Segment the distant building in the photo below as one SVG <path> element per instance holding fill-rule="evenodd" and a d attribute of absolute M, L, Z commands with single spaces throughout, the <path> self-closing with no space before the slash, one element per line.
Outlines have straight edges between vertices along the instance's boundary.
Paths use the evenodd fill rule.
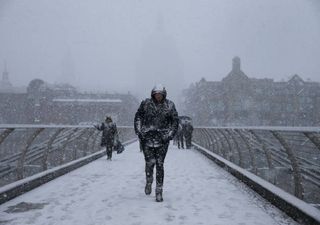
<path fill-rule="evenodd" d="M 193 120 L 196 125 L 211 126 L 260 126 L 264 125 L 275 126 L 320 126 L 320 83 L 315 82 L 305 81 L 297 75 L 292 76 L 290 80 L 286 82 L 276 82 L 271 79 L 263 79 L 249 78 L 241 69 L 240 57 L 234 57 L 231 72 L 221 81 L 207 81 L 203 79 L 196 83 L 191 85 L 185 92 L 184 96 L 186 96 L 184 101 L 185 113 L 192 116 Z"/>
<path fill-rule="evenodd" d="M 50 85 L 39 79 L 34 79 L 29 84 L 25 93 L 0 93 L 0 123 L 19 124 L 23 123 L 60 124 L 80 124 L 95 123 L 103 121 L 106 115 L 111 115 L 116 122 L 120 125 L 132 125 L 134 114 L 139 103 L 136 98 L 129 94 L 90 93 L 78 92 L 75 88 L 68 84 L 56 85 Z"/>

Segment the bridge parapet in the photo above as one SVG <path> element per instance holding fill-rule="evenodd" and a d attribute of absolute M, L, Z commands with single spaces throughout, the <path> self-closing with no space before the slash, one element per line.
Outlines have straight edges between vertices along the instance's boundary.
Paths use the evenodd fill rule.
<path fill-rule="evenodd" d="M 78 159 L 95 153 L 101 150 L 100 144 L 101 132 L 97 131 L 93 126 L 85 125 L 72 126 L 64 125 L 0 125 L 0 187 L 33 175 L 65 164 Z M 119 138 L 122 142 L 135 138 L 133 127 L 125 126 L 118 126 Z"/>
<path fill-rule="evenodd" d="M 320 128 L 309 128 L 301 127 L 297 128 L 281 127 L 204 127 L 199 127 L 194 129 L 193 141 L 197 144 L 207 149 L 229 161 L 245 169 L 304 201 L 317 207 L 320 208 Z"/>

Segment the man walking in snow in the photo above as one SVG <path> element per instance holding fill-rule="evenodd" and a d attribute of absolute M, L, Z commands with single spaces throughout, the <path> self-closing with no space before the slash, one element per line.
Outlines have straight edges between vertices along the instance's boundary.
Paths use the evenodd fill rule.
<path fill-rule="evenodd" d="M 188 121 L 185 126 L 184 137 L 185 135 L 186 147 L 188 149 L 190 149 L 192 145 L 192 139 L 193 127 L 190 121 Z"/>
<path fill-rule="evenodd" d="M 156 166 L 156 184 L 155 193 L 157 202 L 163 202 L 162 192 L 163 193 L 164 168 L 163 166 L 170 140 L 172 140 L 178 128 L 178 115 L 174 103 L 166 98 L 167 93 L 165 89 L 162 85 L 156 85 L 152 90 L 151 97 L 144 100 L 140 105 L 134 119 L 134 125 L 135 131 L 139 138 L 142 145 L 146 166 L 145 167 L 146 179 L 145 194 L 150 195 L 152 191 L 153 175 L 154 166 Z"/>
<path fill-rule="evenodd" d="M 112 152 L 117 140 L 117 135 L 118 133 L 116 125 L 112 120 L 113 119 L 109 116 L 106 116 L 105 123 L 101 123 L 100 127 L 99 125 L 94 126 L 100 131 L 102 131 L 101 144 L 102 148 L 104 146 L 106 146 L 107 160 L 111 160 L 112 158 Z"/>

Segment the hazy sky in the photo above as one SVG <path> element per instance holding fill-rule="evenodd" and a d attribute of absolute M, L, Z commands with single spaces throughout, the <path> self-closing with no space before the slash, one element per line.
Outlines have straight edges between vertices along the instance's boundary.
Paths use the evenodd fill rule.
<path fill-rule="evenodd" d="M 167 86 L 169 96 L 203 77 L 209 80 L 220 81 L 230 71 L 232 58 L 238 55 L 242 61 L 242 69 L 249 77 L 281 79 L 287 79 L 294 74 L 298 74 L 303 78 L 320 82 L 320 1 L 316 0 L 163 0 L 156 1 L 146 0 L 0 0 L 0 71 L 3 71 L 5 59 L 7 63 L 11 82 L 16 86 L 27 85 L 32 78 L 39 78 L 51 83 L 60 82 L 70 82 L 74 85 L 89 90 L 106 90 L 137 93 L 141 96 L 148 96 L 154 83 L 159 82 Z"/>

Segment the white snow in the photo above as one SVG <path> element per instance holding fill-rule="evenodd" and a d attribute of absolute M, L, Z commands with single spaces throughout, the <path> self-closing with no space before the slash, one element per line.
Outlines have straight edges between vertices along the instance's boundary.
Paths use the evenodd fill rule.
<path fill-rule="evenodd" d="M 296 224 L 293 220 L 264 200 L 231 175 L 199 153 L 194 150 L 179 150 L 174 146 L 170 146 L 165 164 L 164 202 L 160 203 L 155 202 L 154 189 L 150 197 L 144 194 L 145 175 L 143 154 L 139 150 L 138 142 L 127 146 L 122 154 L 113 156 L 113 161 L 107 161 L 104 157 L 37 188 L 0 206 L 0 224 L 15 225 L 27 224 L 40 225 L 50 224 L 69 225 L 100 225 L 104 224 L 121 225 L 145 225 L 170 224 L 193 225 L 199 224 L 222 225 L 273 225 Z M 9 213 L 5 212 L 11 206 L 17 205 L 22 202 L 35 203 L 46 203 L 42 209 L 36 209 L 18 213 Z"/>

